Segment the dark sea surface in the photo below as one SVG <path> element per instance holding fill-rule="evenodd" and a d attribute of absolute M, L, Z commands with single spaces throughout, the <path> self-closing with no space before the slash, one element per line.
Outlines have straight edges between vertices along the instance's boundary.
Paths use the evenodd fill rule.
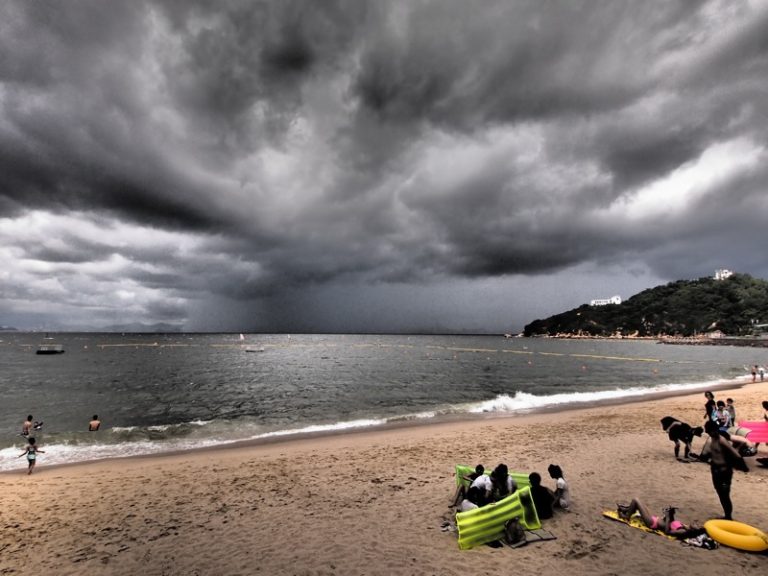
<path fill-rule="evenodd" d="M 24 466 L 16 458 L 26 440 L 18 435 L 27 414 L 45 423 L 35 435 L 46 452 L 40 459 L 40 465 L 179 450 L 303 432 L 325 432 L 439 418 L 476 418 L 488 413 L 514 413 L 663 392 L 702 389 L 746 377 L 746 366 L 765 363 L 768 350 L 732 347 L 662 345 L 647 341 L 573 340 L 506 338 L 498 336 L 260 335 L 217 334 L 57 334 L 45 341 L 42 334 L 1 333 L 0 344 L 0 471 Z M 37 346 L 43 342 L 62 344 L 67 352 L 59 355 L 36 355 Z M 86 429 L 92 414 L 100 415 L 102 430 L 91 434 Z"/>

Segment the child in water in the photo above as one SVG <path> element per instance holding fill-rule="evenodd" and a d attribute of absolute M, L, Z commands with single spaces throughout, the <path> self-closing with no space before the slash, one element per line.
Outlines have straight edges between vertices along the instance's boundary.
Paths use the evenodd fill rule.
<path fill-rule="evenodd" d="M 31 475 L 35 466 L 37 453 L 44 453 L 44 451 L 39 449 L 36 444 L 36 441 L 34 437 L 30 437 L 28 440 L 28 444 L 23 452 L 17 457 L 27 456 L 28 464 L 28 475 Z"/>

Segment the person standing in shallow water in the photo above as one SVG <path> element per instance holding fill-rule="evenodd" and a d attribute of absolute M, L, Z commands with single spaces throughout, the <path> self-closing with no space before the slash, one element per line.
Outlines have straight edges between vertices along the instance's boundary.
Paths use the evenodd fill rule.
<path fill-rule="evenodd" d="M 21 436 L 29 436 L 30 433 L 33 427 L 33 416 L 28 414 L 27 418 L 22 425 Z"/>
<path fill-rule="evenodd" d="M 34 437 L 30 437 L 28 440 L 28 444 L 23 452 L 17 457 L 27 456 L 28 464 L 28 475 L 31 475 L 34 469 L 36 462 L 36 457 L 38 453 L 44 453 L 44 451 L 39 449 L 36 444 L 36 441 Z"/>
<path fill-rule="evenodd" d="M 88 430 L 91 431 L 98 431 L 100 427 L 101 421 L 98 419 L 98 415 L 94 414 L 91 421 L 89 422 L 89 426 Z"/>

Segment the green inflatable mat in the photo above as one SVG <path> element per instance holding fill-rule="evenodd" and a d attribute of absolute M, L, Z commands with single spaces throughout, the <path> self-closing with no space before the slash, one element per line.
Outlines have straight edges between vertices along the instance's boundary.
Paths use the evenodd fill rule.
<path fill-rule="evenodd" d="M 514 493 L 495 503 L 478 508 L 456 514 L 456 520 L 459 548 L 463 550 L 494 541 L 502 539 L 504 534 L 504 526 L 506 521 L 514 517 L 518 517 L 523 528 L 530 530 L 536 530 L 542 528 L 532 499 L 529 486 L 525 486 Z"/>
<path fill-rule="evenodd" d="M 457 486 L 469 487 L 470 483 L 462 477 L 475 473 L 475 467 L 457 464 L 455 467 L 455 474 Z M 530 486 L 529 475 L 522 473 L 510 472 L 509 476 L 513 478 L 519 488 Z M 489 475 L 492 470 L 486 470 L 485 474 Z"/>

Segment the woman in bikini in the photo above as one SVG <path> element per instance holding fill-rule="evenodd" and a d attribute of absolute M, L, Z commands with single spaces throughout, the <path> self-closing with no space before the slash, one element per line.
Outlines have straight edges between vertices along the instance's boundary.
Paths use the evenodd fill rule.
<path fill-rule="evenodd" d="M 638 500 L 633 498 L 630 504 L 617 504 L 617 512 L 620 518 L 624 520 L 628 520 L 637 512 L 645 525 L 652 530 L 661 530 L 666 534 L 680 538 L 689 536 L 692 531 L 698 530 L 679 521 L 674 518 L 676 508 L 673 507 L 665 508 L 662 517 L 652 515 L 646 506 Z"/>

